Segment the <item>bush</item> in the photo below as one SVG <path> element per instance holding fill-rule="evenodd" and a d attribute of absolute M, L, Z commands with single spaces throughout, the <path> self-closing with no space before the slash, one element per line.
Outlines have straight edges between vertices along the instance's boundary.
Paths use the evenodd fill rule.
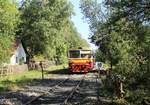
<path fill-rule="evenodd" d="M 148 96 L 148 91 L 144 89 L 136 89 L 138 90 L 127 91 L 126 98 L 128 101 L 129 102 L 135 105 L 141 105 L 141 104 L 144 100 L 148 101 L 146 100 L 150 100 L 150 97 L 146 97 Z M 145 105 L 147 105 L 146 103 Z"/>
<path fill-rule="evenodd" d="M 124 99 L 115 99 L 112 104 L 113 105 L 129 105 L 129 103 Z"/>

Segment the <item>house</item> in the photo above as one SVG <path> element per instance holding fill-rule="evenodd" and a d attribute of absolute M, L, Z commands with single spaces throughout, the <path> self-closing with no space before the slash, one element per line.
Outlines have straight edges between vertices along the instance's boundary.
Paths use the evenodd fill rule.
<path fill-rule="evenodd" d="M 23 40 L 17 39 L 16 39 L 12 46 L 12 52 L 10 60 L 10 64 L 13 65 L 19 64 L 23 64 L 27 62 L 27 52 L 24 47 L 22 41 Z"/>

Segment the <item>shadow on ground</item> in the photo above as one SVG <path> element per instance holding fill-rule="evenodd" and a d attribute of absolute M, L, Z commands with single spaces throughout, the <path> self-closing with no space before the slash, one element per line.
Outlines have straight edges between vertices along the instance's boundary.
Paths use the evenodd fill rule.
<path fill-rule="evenodd" d="M 49 71 L 47 69 L 46 74 L 58 74 L 62 75 L 60 74 L 64 75 L 77 74 L 82 74 L 80 75 L 85 74 L 87 73 L 82 72 L 72 73 L 68 68 L 64 68 L 64 69 L 53 70 Z"/>
<path fill-rule="evenodd" d="M 15 105 L 22 105 L 28 102 L 28 101 L 41 94 L 40 92 L 47 92 L 50 93 L 39 98 L 34 102 L 28 105 L 39 105 L 43 104 L 52 105 L 59 105 L 63 103 L 63 102 L 70 93 L 75 85 L 79 83 L 80 79 L 81 78 L 71 79 L 67 80 L 65 83 L 60 86 L 57 87 L 55 91 L 50 91 L 52 87 L 53 87 L 57 84 L 65 80 L 65 78 L 52 78 L 50 79 L 46 79 L 40 80 L 42 79 L 36 79 L 32 80 L 32 84 L 31 84 L 27 86 L 22 90 L 19 90 L 15 92 L 11 92 L 4 94 L 0 94 L 0 100 L 3 99 L 15 99 Z M 83 85 L 81 83 L 82 87 L 81 91 L 79 87 L 78 91 L 75 93 L 75 97 L 72 98 L 75 99 L 70 101 L 71 103 L 75 103 L 72 105 L 79 105 L 77 104 L 83 105 L 87 104 L 88 105 L 95 105 L 97 104 L 93 104 L 97 101 L 95 98 L 92 98 L 97 96 L 95 81 L 89 80 L 85 80 Z M 61 73 L 59 72 L 51 72 L 54 73 Z M 1 102 L 0 104 L 1 105 Z"/>
<path fill-rule="evenodd" d="M 71 74 L 71 73 L 68 68 L 63 68 L 65 69 L 60 69 L 56 70 L 46 71 L 47 74 Z"/>

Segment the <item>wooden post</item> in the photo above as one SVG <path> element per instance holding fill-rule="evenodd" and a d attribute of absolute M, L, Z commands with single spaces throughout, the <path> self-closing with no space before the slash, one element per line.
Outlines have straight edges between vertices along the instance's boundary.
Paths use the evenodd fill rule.
<path fill-rule="evenodd" d="M 42 61 L 40 61 L 41 70 L 42 74 L 42 81 L 44 78 L 44 73 Z"/>
<path fill-rule="evenodd" d="M 121 80 L 116 80 L 116 88 L 115 86 L 116 90 L 116 94 L 118 98 L 123 98 L 124 96 L 123 85 L 123 81 Z"/>
<path fill-rule="evenodd" d="M 2 66 L 1 73 L 1 78 L 3 75 L 3 68 Z"/>
<path fill-rule="evenodd" d="M 0 77 L 2 77 L 2 67 L 0 67 Z"/>
<path fill-rule="evenodd" d="M 123 81 L 121 81 L 120 84 L 120 97 L 123 98 L 124 97 L 124 93 L 125 93 L 123 90 Z"/>

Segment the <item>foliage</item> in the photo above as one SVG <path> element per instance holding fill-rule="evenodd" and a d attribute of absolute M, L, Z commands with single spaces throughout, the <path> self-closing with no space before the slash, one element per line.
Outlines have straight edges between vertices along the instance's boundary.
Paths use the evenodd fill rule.
<path fill-rule="evenodd" d="M 23 4 L 19 11 L 23 12 L 21 16 L 22 22 L 19 26 L 19 30 L 18 32 L 25 44 L 28 48 L 30 52 L 29 52 L 31 57 L 41 54 L 43 55 L 50 60 L 54 60 L 59 63 L 65 63 L 67 60 L 67 50 L 70 48 L 75 47 L 81 45 L 87 44 L 87 42 L 84 42 L 84 40 L 80 38 L 80 36 L 74 27 L 70 20 L 70 18 L 73 12 L 72 11 L 72 5 L 66 0 L 52 0 L 54 1 L 49 0 L 45 0 L 41 1 L 33 0 L 32 1 L 26 0 Z"/>
<path fill-rule="evenodd" d="M 53 60 L 57 62 L 59 64 L 66 63 L 67 61 L 67 52 L 69 49 L 76 48 L 83 46 L 85 46 L 89 47 L 89 46 L 85 40 L 81 38 L 80 34 L 79 34 L 71 21 L 70 17 L 73 13 L 73 7 L 71 3 L 67 0 L 52 0 L 54 1 L 48 0 L 26 0 L 21 3 L 20 2 L 20 7 L 17 7 L 17 3 L 15 1 L 11 0 L 0 0 L 0 16 L 1 14 L 0 21 L 0 64 L 9 60 L 9 56 L 7 56 L 13 53 L 12 49 L 9 47 L 13 47 L 13 43 L 16 36 L 22 39 L 23 42 L 25 47 L 26 47 L 31 58 L 35 56 L 41 55 L 44 59 Z"/>
<path fill-rule="evenodd" d="M 17 4 L 15 4 L 10 0 L 0 0 L 0 16 L 1 14 L 0 23 L 0 33 L 3 33 L 5 35 L 10 35 L 8 36 L 14 35 L 14 33 L 18 20 L 18 11 L 16 5 Z"/>
<path fill-rule="evenodd" d="M 10 47 L 11 44 L 11 41 L 9 37 L 7 36 L 4 37 L 4 35 L 0 34 L 0 46 L 1 44 L 0 49 L 0 64 L 1 64 L 8 61 L 9 60 L 9 56 L 7 56 L 11 53 L 10 50 L 11 45 Z"/>
<path fill-rule="evenodd" d="M 129 105 L 129 104 L 126 100 L 122 99 L 117 99 L 113 101 L 112 105 Z"/>
<path fill-rule="evenodd" d="M 111 68 L 112 78 L 114 82 L 116 80 L 116 76 L 120 76 L 121 78 L 119 79 L 125 79 L 124 81 L 125 85 L 125 89 L 131 91 L 135 90 L 135 87 L 137 87 L 142 85 L 146 90 L 150 90 L 150 88 L 148 84 L 150 74 L 149 70 L 150 62 L 150 58 L 149 49 L 150 41 L 149 37 L 150 33 L 149 17 L 150 17 L 149 1 L 142 1 L 134 0 L 136 1 L 128 0 L 121 1 L 115 0 L 111 1 L 107 0 L 102 3 L 99 3 L 93 0 L 82 0 L 81 3 L 81 8 L 85 17 L 85 19 L 89 22 L 92 35 L 91 39 L 98 47 L 99 45 L 99 51 L 97 51 L 97 54 L 101 54 L 96 56 L 102 60 L 109 61 Z M 132 100 L 134 104 L 136 103 L 137 99 L 136 100 Z M 146 94 L 146 92 L 150 93 L 150 91 L 144 91 Z M 147 96 L 148 94 L 144 95 Z"/>
<path fill-rule="evenodd" d="M 10 49 L 13 39 L 15 36 L 16 27 L 19 21 L 19 13 L 17 9 L 16 4 L 14 3 L 10 0 L 0 0 L 0 17 L 1 15 L 0 20 L 0 64 L 1 64 L 8 61 L 9 56 L 7 55 L 10 55 L 11 51 Z"/>
<path fill-rule="evenodd" d="M 147 95 L 148 90 L 144 91 L 146 90 L 140 88 L 138 89 L 137 89 L 131 92 L 129 91 L 127 91 L 127 97 L 126 97 L 128 101 L 134 104 L 138 105 L 145 104 L 141 102 L 144 100 L 146 100 L 150 101 L 150 97 L 148 97 L 148 93 Z"/>
<path fill-rule="evenodd" d="M 33 59 L 36 61 L 44 61 L 44 59 L 45 59 L 43 55 L 35 55 Z"/>
<path fill-rule="evenodd" d="M 105 56 L 98 48 L 95 53 L 95 60 L 98 62 L 106 62 Z"/>

